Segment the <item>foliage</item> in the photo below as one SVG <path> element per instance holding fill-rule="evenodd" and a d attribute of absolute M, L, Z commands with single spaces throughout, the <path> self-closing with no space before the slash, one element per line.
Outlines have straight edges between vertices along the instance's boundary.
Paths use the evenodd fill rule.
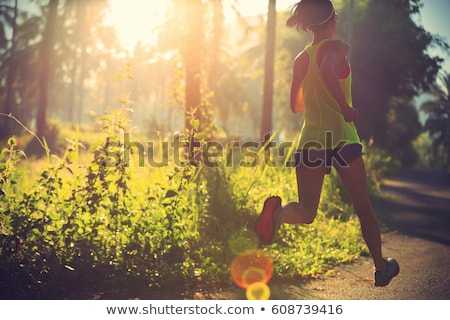
<path fill-rule="evenodd" d="M 440 84 L 435 84 L 430 92 L 433 94 L 434 100 L 427 101 L 422 104 L 421 108 L 428 116 L 425 125 L 425 130 L 428 132 L 432 139 L 432 149 L 430 153 L 432 154 L 432 162 L 437 163 L 440 168 L 450 170 L 450 158 L 449 154 L 450 146 L 450 74 L 446 74 L 440 79 L 442 80 Z"/>
<path fill-rule="evenodd" d="M 392 158 L 399 162 L 399 164 L 406 168 L 412 167 L 414 165 L 418 163 L 418 155 L 413 145 L 413 141 L 422 133 L 423 128 L 419 120 L 418 113 L 416 107 L 411 102 L 394 99 L 391 102 L 392 107 L 387 114 L 388 127 L 386 133 L 389 138 L 384 144 L 387 149 L 391 151 Z"/>
<path fill-rule="evenodd" d="M 436 45 L 447 51 L 449 46 L 438 37 L 431 34 L 415 21 L 414 17 L 420 13 L 421 1 L 385 0 L 376 1 L 367 1 L 362 4 L 355 2 L 355 20 L 354 35 L 352 43 L 352 56 L 354 104 L 360 111 L 360 118 L 357 123 L 361 137 L 366 140 L 373 139 L 375 144 L 383 148 L 388 148 L 394 155 L 396 146 L 389 145 L 395 130 L 396 123 L 388 120 L 392 112 L 400 114 L 401 110 L 396 111 L 396 105 L 391 103 L 393 99 L 408 101 L 414 96 L 428 89 L 434 82 L 442 62 L 442 58 L 429 56 L 427 48 Z M 411 142 L 418 136 L 414 133 L 412 137 L 402 138 L 404 144 L 401 148 L 410 148 Z M 416 125 L 415 117 L 408 116 L 409 124 L 405 121 L 401 124 L 411 128 Z"/>
<path fill-rule="evenodd" d="M 18 169 L 23 153 L 17 150 L 14 138 L 2 152 L 0 162 L 2 189 L 0 212 L 2 232 L 0 240 L 0 258 L 3 277 L 0 282 L 2 295 L 17 298 L 38 298 L 86 297 L 99 291 L 116 289 L 177 286 L 189 287 L 199 283 L 229 283 L 229 266 L 241 247 L 256 249 L 256 244 L 244 236 L 250 233 L 265 197 L 276 193 L 287 200 L 296 199 L 295 176 L 291 167 L 269 166 L 263 160 L 253 167 L 206 166 L 197 158 L 185 158 L 182 166 L 171 165 L 160 168 L 142 165 L 137 143 L 129 141 L 124 134 L 129 126 L 128 109 L 124 107 L 99 118 L 103 128 L 104 137 L 90 145 L 90 160 L 85 163 L 80 162 L 82 147 L 76 133 L 61 157 L 52 156 L 32 185 L 27 185 L 18 178 Z M 321 208 L 315 224 L 309 226 L 283 227 L 274 244 L 262 250 L 274 261 L 276 276 L 285 278 L 314 276 L 324 272 L 331 272 L 336 263 L 354 259 L 365 250 L 359 232 L 359 224 L 353 215 L 349 203 L 336 192 L 334 177 L 326 180 Z M 258 151 L 259 159 L 263 159 L 263 151 Z M 377 161 L 374 166 L 386 166 Z"/>

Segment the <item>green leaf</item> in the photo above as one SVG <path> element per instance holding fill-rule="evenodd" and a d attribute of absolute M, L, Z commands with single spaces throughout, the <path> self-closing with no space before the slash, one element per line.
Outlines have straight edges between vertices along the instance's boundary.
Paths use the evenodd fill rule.
<path fill-rule="evenodd" d="M 105 142 L 102 140 L 100 140 L 96 142 L 91 145 L 89 149 L 89 152 L 93 152 L 99 148 L 97 147 L 99 147 Z"/>
<path fill-rule="evenodd" d="M 23 157 L 26 158 L 26 156 L 25 152 L 21 150 L 18 150 L 16 151 L 18 155 Z"/>
<path fill-rule="evenodd" d="M 197 139 L 199 139 L 199 140 L 207 138 L 207 134 L 203 132 L 198 132 L 200 133 L 195 133 L 194 137 Z"/>
<path fill-rule="evenodd" d="M 199 119 L 191 119 L 190 122 L 191 125 L 194 130 L 198 131 L 198 130 L 200 123 Z"/>
<path fill-rule="evenodd" d="M 15 137 L 13 136 L 9 138 L 8 141 L 8 145 L 11 146 L 15 146 L 17 145 L 17 141 Z"/>
<path fill-rule="evenodd" d="M 104 121 L 111 121 L 111 115 L 107 114 L 106 114 L 102 116 L 97 120 Z"/>

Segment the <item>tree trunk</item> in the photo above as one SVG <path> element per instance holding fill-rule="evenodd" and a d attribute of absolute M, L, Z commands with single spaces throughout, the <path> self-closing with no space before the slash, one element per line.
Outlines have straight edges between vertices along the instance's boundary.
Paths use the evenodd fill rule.
<path fill-rule="evenodd" d="M 224 17 L 222 0 L 212 0 L 213 11 L 212 15 L 213 21 L 212 20 L 213 26 L 212 34 L 210 42 L 208 60 L 209 65 L 208 68 L 208 88 L 214 92 L 217 88 L 217 82 L 219 77 L 220 53 L 221 49 L 220 46 L 223 36 L 223 29 Z"/>
<path fill-rule="evenodd" d="M 57 15 L 58 0 L 50 0 L 48 6 L 47 21 L 45 30 L 43 36 L 40 53 L 41 69 L 39 79 L 39 101 L 36 122 L 36 133 L 38 137 L 43 137 L 47 130 L 47 123 L 48 91 L 48 86 L 50 78 L 50 64 L 54 39 L 54 31 L 56 23 Z"/>
<path fill-rule="evenodd" d="M 74 110 L 76 103 L 76 95 L 75 91 L 76 87 L 77 72 L 78 68 L 78 56 L 77 49 L 75 49 L 73 57 L 74 59 L 71 74 L 71 83 L 69 91 L 68 111 L 67 118 L 68 122 L 73 126 L 75 124 L 74 119 Z"/>
<path fill-rule="evenodd" d="M 185 108 L 186 112 L 185 119 L 185 126 L 188 131 L 194 130 L 197 131 L 198 127 L 194 129 L 191 123 L 192 116 L 201 122 L 201 114 L 200 110 L 201 100 L 201 68 L 203 44 L 203 36 L 204 32 L 203 27 L 203 15 L 202 0 L 189 0 L 185 2 L 186 14 L 185 18 L 187 30 L 184 52 L 185 74 Z"/>
<path fill-rule="evenodd" d="M 195 134 L 200 131 L 200 124 L 203 126 L 202 112 L 201 107 L 201 86 L 202 56 L 204 36 L 203 23 L 203 9 L 202 0 L 185 0 L 185 13 L 186 33 L 184 49 L 185 79 L 185 130 L 189 133 L 188 140 L 188 155 L 189 161 L 193 162 L 196 156 L 194 148 L 195 146 Z"/>
<path fill-rule="evenodd" d="M 10 53 L 10 62 L 7 75 L 6 86 L 6 97 L 4 106 L 2 112 L 9 114 L 14 112 L 15 100 L 14 96 L 15 94 L 15 79 L 17 67 L 17 62 L 15 58 L 16 44 L 16 37 L 17 23 L 16 23 L 18 12 L 18 0 L 16 0 L 14 6 L 14 14 L 12 24 L 12 33 Z M 5 117 L 1 117 L 1 123 L 2 130 L 0 132 L 0 139 L 8 138 L 12 134 L 12 130 L 11 119 Z"/>
<path fill-rule="evenodd" d="M 87 44 L 86 33 L 87 35 L 89 31 L 87 15 L 91 12 L 88 12 L 88 2 L 86 1 L 78 3 L 77 1 L 76 13 L 77 25 L 77 33 L 76 37 L 77 41 L 77 51 L 79 51 L 78 61 L 79 63 L 77 67 L 78 71 L 76 80 L 74 84 L 76 87 L 75 91 L 77 95 L 75 102 L 75 108 L 77 112 L 77 119 L 76 123 L 81 124 L 82 122 L 84 105 L 85 89 L 85 80 L 87 76 L 88 72 L 88 68 L 86 64 L 87 60 L 86 58 L 87 54 L 86 52 Z"/>
<path fill-rule="evenodd" d="M 261 125 L 261 137 L 265 142 L 270 137 L 272 130 L 272 119 L 273 97 L 274 64 L 275 44 L 276 18 L 276 0 L 269 0 L 266 42 L 265 67 L 263 99 L 262 124 Z"/>

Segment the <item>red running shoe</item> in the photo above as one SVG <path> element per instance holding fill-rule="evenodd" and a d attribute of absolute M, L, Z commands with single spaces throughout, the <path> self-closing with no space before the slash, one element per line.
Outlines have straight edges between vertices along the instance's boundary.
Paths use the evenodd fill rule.
<path fill-rule="evenodd" d="M 261 213 L 256 222 L 256 232 L 259 238 L 262 245 L 266 245 L 271 243 L 278 229 L 281 224 L 281 208 L 282 210 L 281 202 L 281 198 L 277 196 L 273 196 L 266 199 L 264 203 L 263 209 Z"/>

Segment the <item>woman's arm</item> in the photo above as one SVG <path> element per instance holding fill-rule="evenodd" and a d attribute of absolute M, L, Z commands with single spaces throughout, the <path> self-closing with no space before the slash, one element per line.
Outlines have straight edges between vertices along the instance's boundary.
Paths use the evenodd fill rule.
<path fill-rule="evenodd" d="M 295 59 L 293 65 L 293 73 L 291 86 L 290 99 L 290 103 L 291 109 L 293 113 L 298 113 L 304 111 L 305 107 L 303 98 L 302 93 L 302 83 L 306 75 L 308 69 L 309 63 L 309 55 L 304 51 L 298 55 Z"/>
<path fill-rule="evenodd" d="M 345 43 L 341 41 L 329 41 L 326 48 L 324 48 L 326 52 L 320 66 L 321 73 L 328 89 L 338 103 L 345 120 L 348 122 L 355 121 L 358 116 L 358 111 L 355 109 L 349 106 L 340 86 L 336 71 L 338 66 L 346 57 L 350 47 Z"/>

